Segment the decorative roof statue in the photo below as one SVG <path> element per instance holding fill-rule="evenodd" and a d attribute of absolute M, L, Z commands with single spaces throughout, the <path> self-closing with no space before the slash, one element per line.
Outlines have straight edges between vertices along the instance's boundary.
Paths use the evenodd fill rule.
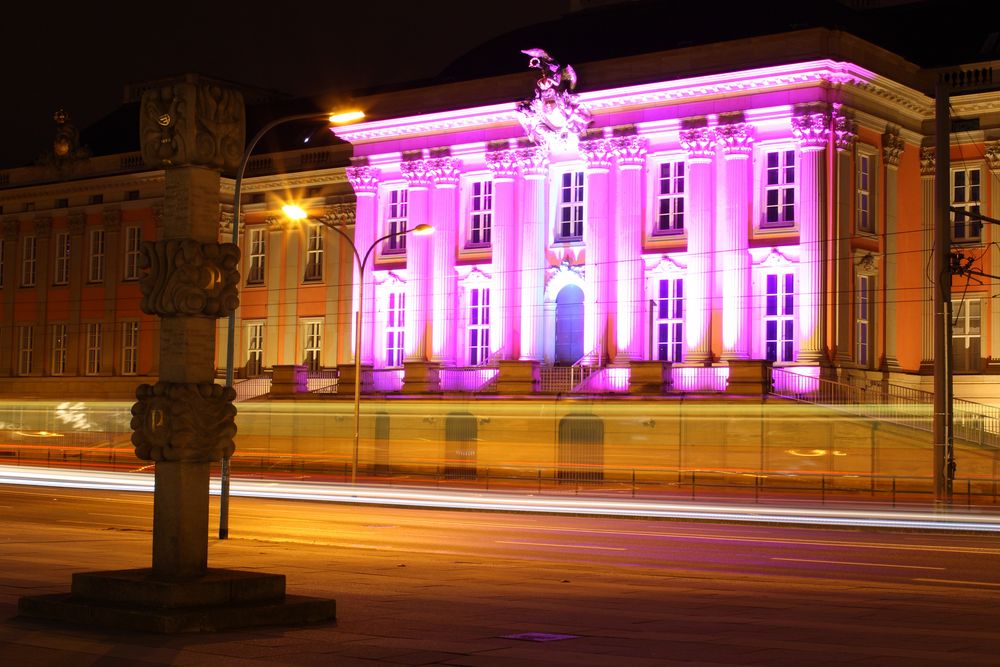
<path fill-rule="evenodd" d="M 55 167 L 60 170 L 90 156 L 89 151 L 80 145 L 79 133 L 74 124 L 70 122 L 69 114 L 64 109 L 60 109 L 53 114 L 53 119 L 56 124 L 56 131 L 50 147 L 42 153 L 36 161 L 36 164 L 51 167 Z"/>
<path fill-rule="evenodd" d="M 520 121 L 527 135 L 534 143 L 551 151 L 563 152 L 576 150 L 580 135 L 591 122 L 591 114 L 581 103 L 578 96 L 572 92 L 575 88 L 577 80 L 575 70 L 569 65 L 562 66 L 543 50 L 535 48 L 521 51 L 530 56 L 529 67 L 539 69 L 541 74 L 536 84 L 534 97 L 518 103 L 517 110 L 521 114 Z"/>

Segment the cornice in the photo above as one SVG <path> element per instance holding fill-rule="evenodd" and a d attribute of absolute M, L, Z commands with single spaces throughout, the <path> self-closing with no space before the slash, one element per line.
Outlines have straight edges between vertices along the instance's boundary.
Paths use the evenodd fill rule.
<path fill-rule="evenodd" d="M 164 180 L 162 171 L 148 172 L 148 176 L 138 176 L 134 174 L 106 176 L 71 181 L 51 182 L 33 185 L 14 186 L 0 190 L 0 202 L 11 202 L 27 200 L 36 200 L 42 197 L 48 197 L 53 199 L 77 193 L 91 193 L 104 192 L 110 189 L 122 189 L 151 184 L 162 184 Z M 76 206 L 72 208 L 83 208 Z"/>
<path fill-rule="evenodd" d="M 293 174 L 277 174 L 243 179 L 241 186 L 241 192 L 257 192 L 291 188 L 324 185 L 348 184 L 345 167 L 340 168 L 312 171 Z M 231 179 L 223 179 L 219 190 L 231 198 L 234 193 L 235 181 Z"/>

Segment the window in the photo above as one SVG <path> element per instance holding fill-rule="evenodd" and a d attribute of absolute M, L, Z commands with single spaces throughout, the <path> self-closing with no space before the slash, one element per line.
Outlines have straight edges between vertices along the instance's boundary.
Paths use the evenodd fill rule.
<path fill-rule="evenodd" d="M 54 208 L 66 208 L 69 206 L 69 202 L 68 198 L 57 198 L 55 202 Z"/>
<path fill-rule="evenodd" d="M 654 323 L 656 359 L 662 361 L 683 362 L 683 319 L 684 315 L 683 300 L 683 278 L 670 278 L 658 280 L 658 295 L 654 302 Z"/>
<path fill-rule="evenodd" d="M 69 233 L 64 232 L 56 233 L 55 249 L 54 284 L 59 285 L 64 285 L 68 283 L 69 273 L 70 241 Z"/>
<path fill-rule="evenodd" d="M 5 262 L 4 261 L 6 248 L 5 247 L 5 241 L 2 239 L 0 239 L 0 288 L 4 287 Z"/>
<path fill-rule="evenodd" d="M 88 279 L 91 282 L 99 282 L 103 280 L 104 275 L 105 235 L 104 230 L 96 229 L 90 231 L 90 249 Z"/>
<path fill-rule="evenodd" d="M 98 375 L 101 371 L 102 323 L 88 323 L 86 326 L 86 367 L 85 371 L 87 375 Z"/>
<path fill-rule="evenodd" d="M 977 217 L 980 212 L 981 182 L 981 173 L 980 168 L 952 169 L 951 179 L 952 189 L 951 206 L 963 209 L 968 213 Z M 952 232 L 953 241 L 958 243 L 967 242 L 977 242 L 981 240 L 981 220 L 955 214 Z"/>
<path fill-rule="evenodd" d="M 657 181 L 657 217 L 655 226 L 653 231 L 654 235 L 680 234 L 684 231 L 685 163 L 681 160 L 660 163 Z"/>
<path fill-rule="evenodd" d="M 874 173 L 875 157 L 870 153 L 859 151 L 856 164 L 856 226 L 859 232 L 875 233 L 874 205 L 873 200 L 875 171 Z"/>
<path fill-rule="evenodd" d="M 405 252 L 406 246 L 406 235 L 408 220 L 408 189 L 395 189 L 389 191 L 386 222 L 386 234 L 393 234 L 386 241 L 382 251 L 387 254 L 400 254 Z"/>
<path fill-rule="evenodd" d="M 31 324 L 18 327 L 18 375 L 29 375 L 32 371 L 33 356 L 34 332 L 34 328 Z"/>
<path fill-rule="evenodd" d="M 89 204 L 93 205 L 96 204 L 103 204 L 103 194 L 94 194 L 89 197 Z"/>
<path fill-rule="evenodd" d="M 263 367 L 263 347 L 264 325 L 262 322 L 252 322 L 247 324 L 247 361 L 246 372 L 248 377 L 256 377 L 261 375 Z"/>
<path fill-rule="evenodd" d="M 765 158 L 763 227 L 786 227 L 793 226 L 795 221 L 795 150 L 786 149 L 766 152 Z"/>
<path fill-rule="evenodd" d="M 304 354 L 304 363 L 310 372 L 315 372 L 320 369 L 321 357 L 322 327 L 322 320 L 307 320 L 303 322 L 304 328 L 303 350 Z"/>
<path fill-rule="evenodd" d="M 952 346 L 953 372 L 975 372 L 979 370 L 981 355 L 981 301 L 977 299 L 952 301 L 953 322 Z"/>
<path fill-rule="evenodd" d="M 870 362 L 870 334 L 871 314 L 870 297 L 871 277 L 866 275 L 857 275 L 856 280 L 856 307 L 855 330 L 856 362 L 863 367 L 868 367 Z"/>
<path fill-rule="evenodd" d="M 386 367 L 401 367 L 404 359 L 405 331 L 405 292 L 392 292 L 389 294 L 386 330 Z"/>
<path fill-rule="evenodd" d="M 765 311 L 764 315 L 765 341 L 765 359 L 772 361 L 793 361 L 794 329 L 794 277 L 792 273 L 766 274 Z"/>
<path fill-rule="evenodd" d="M 323 277 L 323 228 L 319 225 L 309 225 L 307 231 L 306 265 L 304 279 L 306 281 L 320 281 Z"/>
<path fill-rule="evenodd" d="M 52 327 L 52 351 L 51 374 L 57 376 L 66 374 L 67 363 L 68 339 L 67 324 L 54 324 Z"/>
<path fill-rule="evenodd" d="M 125 262 L 123 278 L 126 280 L 134 280 L 139 278 L 139 262 L 141 239 L 141 229 L 137 226 L 130 226 L 125 229 Z"/>
<path fill-rule="evenodd" d="M 489 180 L 473 181 L 470 196 L 470 208 L 469 237 L 468 242 L 469 246 L 488 246 L 491 242 L 491 235 L 493 208 L 493 182 Z"/>
<path fill-rule="evenodd" d="M 249 229 L 249 267 L 247 277 L 247 284 L 263 284 L 265 275 L 265 265 L 264 261 L 265 255 L 265 229 L 258 227 Z"/>
<path fill-rule="evenodd" d="M 130 190 L 125 192 L 125 200 L 130 201 L 138 200 L 140 197 L 140 190 Z"/>
<path fill-rule="evenodd" d="M 137 372 L 137 361 L 139 337 L 139 321 L 127 321 L 122 323 L 122 348 L 121 371 L 121 375 L 135 375 Z"/>
<path fill-rule="evenodd" d="M 35 236 L 28 236 L 23 238 L 22 255 L 22 265 L 21 286 L 28 287 L 34 286 L 36 281 L 37 259 L 36 255 L 37 247 L 37 240 Z"/>
<path fill-rule="evenodd" d="M 584 181 L 584 173 L 580 171 L 562 173 L 561 178 L 561 185 L 558 200 L 558 216 L 557 241 L 581 241 L 583 236 Z"/>
<path fill-rule="evenodd" d="M 490 322 L 489 318 L 490 298 L 490 288 L 475 288 L 470 290 L 469 319 L 469 365 L 475 366 L 488 364 L 490 352 Z"/>

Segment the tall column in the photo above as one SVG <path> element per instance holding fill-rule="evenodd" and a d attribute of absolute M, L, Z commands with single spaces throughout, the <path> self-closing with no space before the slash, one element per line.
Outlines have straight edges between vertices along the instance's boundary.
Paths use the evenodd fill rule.
<path fill-rule="evenodd" d="M 745 123 L 732 123 L 717 126 L 716 135 L 722 147 L 725 161 L 725 214 L 723 219 L 718 221 L 716 236 L 717 270 L 721 272 L 722 295 L 722 360 L 743 360 L 751 358 L 750 299 L 751 265 L 748 244 L 750 213 L 751 156 L 754 137 L 754 127 Z"/>
<path fill-rule="evenodd" d="M 431 170 L 434 187 L 431 203 L 431 219 L 434 226 L 432 272 L 433 276 L 431 304 L 433 325 L 431 348 L 431 360 L 449 365 L 455 364 L 457 344 L 457 331 L 454 323 L 458 321 L 456 310 L 457 298 L 456 253 L 458 228 L 460 161 L 451 157 L 441 157 L 431 160 Z"/>
<path fill-rule="evenodd" d="M 354 166 L 347 169 L 347 176 L 356 196 L 356 206 L 354 236 L 353 240 L 358 253 L 363 258 L 378 235 L 378 215 L 376 195 L 378 190 L 379 174 L 378 169 L 367 166 Z M 372 266 L 374 258 L 370 256 L 363 278 L 359 272 L 359 268 L 355 262 L 354 273 L 355 290 L 352 300 L 353 305 L 352 310 L 354 319 L 351 330 L 356 331 L 355 324 L 359 310 L 363 313 L 360 354 L 362 365 L 372 366 L 374 359 L 375 293 Z M 363 279 L 364 304 L 359 304 L 356 287 Z M 352 351 L 358 348 L 352 332 Z"/>
<path fill-rule="evenodd" d="M 430 237 L 411 234 L 406 237 L 407 277 L 405 357 L 406 361 L 414 362 L 427 361 L 432 323 L 430 315 L 431 274 L 432 264 Z M 403 161 L 401 171 L 408 184 L 408 229 L 413 229 L 422 224 L 426 224 L 429 207 L 429 189 L 431 185 L 431 177 L 429 161 L 421 159 Z"/>
<path fill-rule="evenodd" d="M 988 350 L 983 350 L 983 356 L 988 358 L 987 362 L 989 369 L 996 369 L 1000 364 L 1000 316 L 1000 308 L 995 300 L 1000 298 L 1000 283 L 990 280 L 990 298 L 989 307 L 991 326 L 990 346 Z M 986 143 L 984 152 L 987 163 L 990 184 L 988 190 L 992 195 L 991 201 L 987 203 L 988 210 L 992 211 L 995 217 L 1000 209 L 1000 140 Z M 985 225 L 984 229 L 987 235 L 986 242 L 990 242 L 990 273 L 996 274 L 1000 267 L 1000 238 L 996 233 L 996 225 Z"/>
<path fill-rule="evenodd" d="M 116 354 L 120 348 L 121 332 L 119 328 L 117 313 L 118 305 L 117 292 L 121 279 L 120 261 L 123 255 L 120 242 L 122 219 L 121 208 L 109 208 L 102 211 L 102 221 L 105 234 L 104 303 L 103 326 L 105 343 L 102 347 L 101 375 L 114 375 L 121 362 L 120 355 L 116 359 Z"/>
<path fill-rule="evenodd" d="M 542 361 L 544 357 L 544 293 L 546 262 L 546 181 L 548 170 L 548 153 L 540 148 L 527 148 L 516 152 L 522 178 L 521 249 L 520 359 L 526 361 Z"/>
<path fill-rule="evenodd" d="M 36 253 L 36 279 L 34 292 L 37 302 L 34 324 L 34 352 L 33 375 L 46 375 L 50 373 L 51 356 L 48 352 L 50 333 L 47 326 L 48 309 L 46 307 L 48 296 L 48 287 L 51 282 L 51 274 L 50 269 L 52 253 L 51 241 L 52 229 L 52 219 L 46 215 L 35 219 L 35 235 L 37 240 Z M 111 345 L 105 344 L 101 350 L 106 354 Z"/>
<path fill-rule="evenodd" d="M 614 361 L 619 364 L 643 360 L 644 338 L 642 327 L 642 319 L 644 307 L 643 265 L 641 255 L 645 228 L 642 216 L 643 204 L 642 176 L 646 155 L 646 139 L 636 136 L 628 136 L 612 140 L 612 146 L 618 167 L 615 202 L 614 233 L 609 236 L 615 240 L 614 284 L 609 294 L 615 305 L 615 348 Z"/>
<path fill-rule="evenodd" d="M 833 229 L 835 236 L 832 245 L 834 254 L 833 275 L 834 284 L 833 293 L 833 343 L 835 360 L 841 364 L 854 362 L 853 338 L 855 297 L 852 288 L 854 277 L 854 259 L 850 243 L 854 233 L 852 222 L 856 206 L 853 187 L 851 151 L 856 137 L 846 119 L 838 113 L 839 107 L 835 104 L 833 122 L 847 126 L 848 131 L 839 131 L 834 135 L 836 175 L 834 190 L 830 195 L 836 197 L 836 216 Z M 872 343 L 870 356 L 874 356 L 876 347 Z"/>
<path fill-rule="evenodd" d="M 15 264 L 18 256 L 17 245 L 20 238 L 20 223 L 16 217 L 8 217 L 3 220 L 3 243 L 0 249 L 3 255 L 0 259 L 0 271 L 4 271 L 0 278 L 0 283 L 5 287 L 0 292 L 0 347 L 0 377 L 12 376 L 16 367 L 13 356 L 16 355 L 14 325 L 14 297 L 18 274 Z"/>
<path fill-rule="evenodd" d="M 900 292 L 899 285 L 898 198 L 898 170 L 899 160 L 905 145 L 896 128 L 896 132 L 887 132 L 882 135 L 882 155 L 885 166 L 884 192 L 885 204 L 884 246 L 885 250 L 884 275 L 885 285 L 883 302 L 885 306 L 884 324 L 885 338 L 885 366 L 887 370 L 894 371 L 900 370 L 898 359 L 898 338 L 900 330 L 897 326 L 897 302 Z"/>
<path fill-rule="evenodd" d="M 713 188 L 713 164 L 716 141 L 714 132 L 706 128 L 694 128 L 680 131 L 680 143 L 688 153 L 688 215 L 684 216 L 687 230 L 687 249 L 688 269 L 684 279 L 685 302 L 685 328 L 686 362 L 697 363 L 711 362 L 711 293 L 713 281 L 713 212 L 715 202 Z"/>
<path fill-rule="evenodd" d="M 921 228 L 922 226 L 920 261 L 920 267 L 931 267 L 935 232 L 934 182 L 935 178 L 935 155 L 933 147 L 921 148 L 920 157 L 921 191 Z M 929 270 L 921 271 L 921 325 L 920 329 L 921 353 L 920 372 L 930 374 L 934 368 L 934 316 L 935 312 L 934 293 L 934 280 L 925 276 Z"/>
<path fill-rule="evenodd" d="M 81 323 L 82 293 L 87 277 L 84 272 L 86 269 L 84 239 L 86 220 L 82 213 L 72 213 L 69 217 L 69 238 L 70 242 L 69 259 L 69 320 L 68 324 L 69 342 L 67 353 L 67 369 L 79 376 L 85 375 L 80 352 L 82 348 L 85 331 Z M 157 358 L 156 373 L 158 374 L 159 362 Z"/>
<path fill-rule="evenodd" d="M 494 204 L 492 238 L 492 258 L 493 288 L 490 295 L 491 357 L 495 360 L 517 360 L 516 346 L 520 321 L 518 305 L 518 291 L 521 258 L 514 197 L 514 181 L 517 171 L 517 157 L 515 151 L 495 151 L 487 153 L 487 164 L 494 174 L 493 188 Z"/>
<path fill-rule="evenodd" d="M 799 143 L 799 161 L 800 167 L 797 209 L 800 239 L 800 260 L 799 265 L 797 314 L 799 341 L 798 362 L 817 364 L 826 360 L 823 298 L 824 292 L 824 188 L 825 178 L 824 159 L 829 137 L 828 114 L 820 112 L 811 112 L 792 118 L 793 132 Z"/>
<path fill-rule="evenodd" d="M 608 338 L 609 312 L 609 277 L 614 271 L 612 264 L 614 236 L 610 232 L 610 213 L 611 209 L 609 188 L 610 172 L 614 155 L 609 140 L 602 139 L 581 142 L 580 151 L 585 155 L 587 162 L 586 176 L 584 237 L 586 245 L 585 256 L 585 284 L 586 288 L 585 309 L 584 354 L 591 363 L 603 365 L 609 359 Z"/>

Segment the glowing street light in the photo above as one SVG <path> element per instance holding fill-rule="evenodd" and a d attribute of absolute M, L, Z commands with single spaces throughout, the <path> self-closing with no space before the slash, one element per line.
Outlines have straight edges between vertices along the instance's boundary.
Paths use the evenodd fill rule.
<path fill-rule="evenodd" d="M 277 126 L 292 122 L 309 120 L 316 121 L 324 120 L 331 125 L 343 124 L 364 118 L 364 113 L 358 109 L 344 112 L 297 114 L 274 119 L 263 126 L 247 144 L 235 176 L 233 202 L 232 243 L 238 246 L 239 238 L 239 225 L 241 209 L 241 193 L 242 183 L 248 162 L 255 147 L 262 137 Z M 228 514 L 230 463 L 229 457 L 223 457 L 222 462 L 220 480 L 220 508 L 219 539 L 226 539 L 228 535 Z M 235 311 L 229 315 L 226 357 L 226 376 L 225 387 L 233 386 L 235 346 Z"/>
<path fill-rule="evenodd" d="M 422 224 L 402 232 L 386 234 L 374 240 L 363 256 L 359 252 L 352 238 L 338 226 L 326 218 L 322 217 L 314 219 L 343 237 L 351 247 L 358 270 L 358 311 L 355 323 L 354 368 L 354 430 L 352 451 L 351 484 L 355 484 L 357 475 L 360 437 L 361 342 L 364 305 L 364 271 L 370 256 L 379 243 L 394 237 L 404 236 L 408 234 L 423 235 L 433 234 L 435 228 L 428 224 Z M 286 216 L 293 221 L 300 221 L 308 218 L 307 212 L 297 205 L 287 204 L 281 208 Z"/>

